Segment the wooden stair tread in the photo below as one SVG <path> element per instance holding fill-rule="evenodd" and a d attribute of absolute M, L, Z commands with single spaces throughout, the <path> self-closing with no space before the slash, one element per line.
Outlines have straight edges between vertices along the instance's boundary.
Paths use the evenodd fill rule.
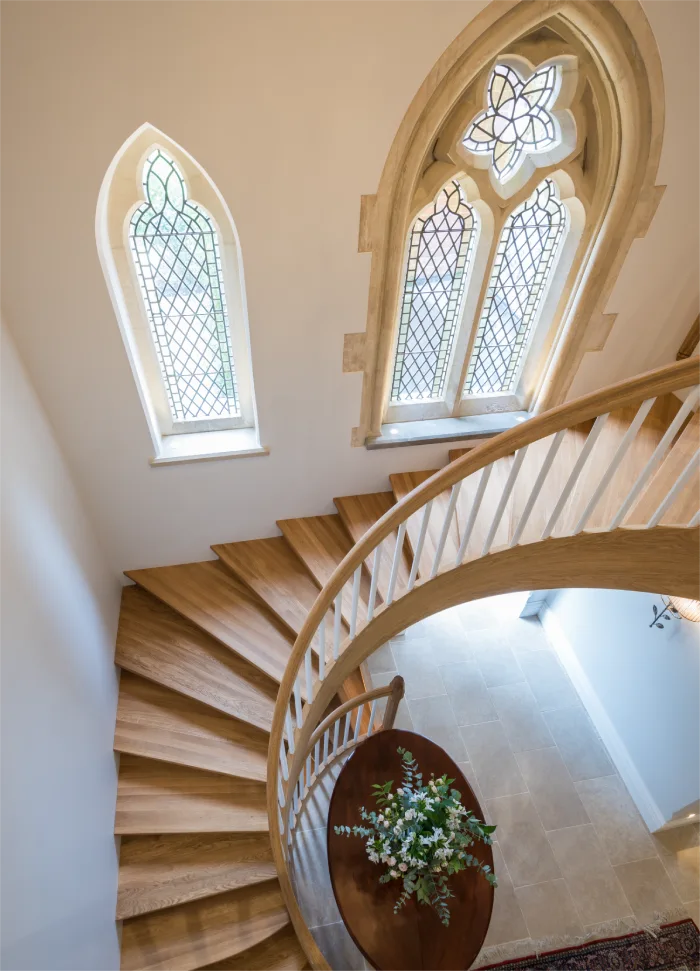
<path fill-rule="evenodd" d="M 308 966 L 308 961 L 292 927 L 288 925 L 267 939 L 238 955 L 207 965 L 203 971 L 301 971 Z"/>
<path fill-rule="evenodd" d="M 174 906 L 165 910 L 125 920 L 122 932 L 122 971 L 157 971 L 188 971 L 241 953 L 264 940 L 288 924 L 289 920 L 277 880 Z"/>
<path fill-rule="evenodd" d="M 211 546 L 214 552 L 235 575 L 266 603 L 271 610 L 285 623 L 293 635 L 298 635 L 311 607 L 318 596 L 319 588 L 299 558 L 283 536 L 264 539 Z"/>
<path fill-rule="evenodd" d="M 123 589 L 115 658 L 115 664 L 268 732 L 271 727 L 277 690 L 275 682 L 138 585 Z"/>
<path fill-rule="evenodd" d="M 354 543 L 358 542 L 375 523 L 395 505 L 393 492 L 380 492 L 335 498 L 334 503 L 345 527 Z M 393 558 L 395 554 L 397 533 L 395 532 L 384 541 L 384 547 L 379 572 L 377 588 L 382 602 L 386 601 Z M 405 547 L 400 561 L 397 576 L 395 595 L 406 590 L 410 568 L 410 560 L 405 556 Z M 365 566 L 371 576 L 374 563 L 374 551 L 365 559 Z"/>
<path fill-rule="evenodd" d="M 267 832 L 268 826 L 264 783 L 238 779 L 216 773 L 136 756 L 125 754 L 120 758 L 115 825 L 115 834 L 144 834 L 215 832 Z"/>
<path fill-rule="evenodd" d="M 426 579 L 430 574 L 442 529 L 450 495 L 449 490 L 437 496 L 434 500 L 419 566 L 419 575 Z M 433 475 L 437 470 L 391 474 L 390 480 L 397 503 Z M 441 561 L 444 569 L 446 564 L 454 565 L 459 545 L 458 518 L 454 515 L 451 522 Z M 424 511 L 422 507 L 408 519 L 406 532 L 411 550 L 415 551 L 420 531 Z"/>
<path fill-rule="evenodd" d="M 282 679 L 291 651 L 291 638 L 280 622 L 269 613 L 264 605 L 217 560 L 213 560 L 167 567 L 128 571 L 126 575 L 278 682 Z"/>
<path fill-rule="evenodd" d="M 665 498 L 667 494 L 694 454 L 700 442 L 700 412 L 692 414 L 639 499 L 625 520 L 625 525 L 645 525 Z M 698 496 L 700 492 L 699 471 L 697 467 L 689 481 L 660 521 L 660 525 L 679 525 L 688 523 L 698 510 Z"/>
<path fill-rule="evenodd" d="M 269 837 L 265 834 L 173 834 L 153 836 L 124 836 L 120 846 L 117 919 L 124 919 L 226 891 L 276 878 Z"/>
<path fill-rule="evenodd" d="M 263 782 L 267 776 L 268 734 L 243 722 L 215 713 L 200 703 L 128 672 L 123 672 L 120 683 L 114 750 Z"/>
<path fill-rule="evenodd" d="M 320 588 L 327 583 L 335 569 L 352 548 L 354 544 L 344 527 L 340 515 L 329 515 L 282 520 L 276 523 L 299 558 L 304 562 Z M 358 611 L 358 623 L 366 621 L 366 605 L 369 595 L 369 580 L 363 571 L 360 600 Z M 347 583 L 343 592 L 342 609 L 343 618 L 349 624 L 352 604 L 351 584 Z"/>

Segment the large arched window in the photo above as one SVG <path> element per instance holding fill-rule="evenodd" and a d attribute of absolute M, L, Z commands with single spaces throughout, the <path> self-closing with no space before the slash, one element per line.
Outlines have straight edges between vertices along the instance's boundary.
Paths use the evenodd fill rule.
<path fill-rule="evenodd" d="M 523 57 L 510 56 L 495 61 L 486 83 L 486 107 L 472 114 L 455 149 L 455 167 L 469 161 L 483 174 L 483 207 L 488 206 L 496 231 L 479 272 L 470 273 L 480 222 L 476 208 L 468 203 L 460 179 L 468 182 L 465 170 L 440 188 L 433 203 L 419 213 L 408 232 L 405 274 L 400 299 L 392 383 L 386 414 L 394 421 L 453 416 L 520 409 L 528 406 L 525 363 L 542 314 L 545 294 L 552 288 L 563 241 L 571 226 L 570 210 L 560 201 L 558 185 L 551 177 L 537 183 L 539 167 L 576 149 L 576 125 L 572 113 L 559 102 L 562 91 L 576 90 L 576 57 L 556 57 L 534 69 Z M 556 278 L 559 291 L 564 288 L 566 273 Z M 471 307 L 466 299 L 468 288 L 472 295 Z"/>
<path fill-rule="evenodd" d="M 221 455 L 260 453 L 255 412 L 240 249 L 231 217 L 218 191 L 198 165 L 180 147 L 148 125 L 143 127 L 121 148 L 105 178 L 98 203 L 97 233 L 100 255 L 154 443 L 156 463 Z"/>
<path fill-rule="evenodd" d="M 360 421 L 352 443 L 374 445 L 476 435 L 563 401 L 586 349 L 599 350 L 611 323 L 604 306 L 633 238 L 644 233 L 660 196 L 654 185 L 663 128 L 663 98 L 658 53 L 639 2 L 618 5 L 606 0 L 596 5 L 563 0 L 555 7 L 540 0 L 503 7 L 488 3 L 435 65 L 407 112 L 384 167 L 377 196 L 362 198 L 360 249 L 372 253 L 367 331 L 347 336 L 347 371 L 360 366 L 364 373 Z M 424 419 L 434 422 L 427 428 L 395 426 Z M 497 413 L 504 419 L 485 421 L 483 416 Z"/>

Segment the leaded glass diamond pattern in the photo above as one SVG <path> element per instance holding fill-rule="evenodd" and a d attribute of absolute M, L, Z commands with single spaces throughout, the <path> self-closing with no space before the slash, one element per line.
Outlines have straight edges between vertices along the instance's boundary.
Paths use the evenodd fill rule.
<path fill-rule="evenodd" d="M 545 179 L 528 199 L 511 213 L 503 228 L 487 290 L 465 382 L 465 394 L 482 394 L 513 391 L 520 365 L 558 253 L 564 232 L 568 225 L 568 210 L 558 199 L 556 186 L 551 179 Z"/>
<path fill-rule="evenodd" d="M 131 220 L 129 238 L 150 326 L 173 418 L 176 422 L 201 419 L 239 416 L 240 412 L 228 322 L 217 231 L 211 219 L 201 207 L 187 199 L 185 181 L 174 161 L 157 149 L 149 156 L 144 167 L 143 184 L 146 201 L 135 212 Z"/>
<path fill-rule="evenodd" d="M 460 184 L 453 180 L 441 190 L 429 212 L 416 218 L 410 234 L 407 265 L 402 297 L 397 347 L 393 374 L 391 400 L 397 402 L 439 398 L 443 393 L 458 317 L 463 301 L 466 279 L 477 232 L 476 213 L 466 200 Z"/>
<path fill-rule="evenodd" d="M 492 166 L 499 181 L 503 183 L 517 172 L 527 155 L 550 150 L 560 141 L 559 127 L 550 110 L 558 93 L 561 68 L 551 64 L 535 71 L 526 82 L 514 68 L 506 64 L 498 63 L 494 66 L 487 88 L 487 108 L 476 116 L 467 129 L 462 141 L 463 147 L 476 154 L 490 154 Z"/>

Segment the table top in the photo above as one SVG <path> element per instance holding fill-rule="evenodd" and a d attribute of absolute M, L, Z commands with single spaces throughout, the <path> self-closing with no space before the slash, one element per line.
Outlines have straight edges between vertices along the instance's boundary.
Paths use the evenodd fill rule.
<path fill-rule="evenodd" d="M 396 914 L 392 911 L 402 889 L 398 881 L 380 885 L 379 878 L 385 867 L 369 862 L 362 837 L 335 835 L 334 826 L 362 824 L 359 811 L 363 804 L 368 811 L 375 807 L 371 785 L 393 779 L 395 789 L 402 777 L 401 758 L 397 752 L 398 746 L 409 749 L 427 780 L 433 772 L 437 778 L 444 773 L 455 780 L 453 786 L 461 793 L 464 806 L 483 820 L 483 812 L 471 788 L 454 761 L 437 745 L 425 737 L 406 731 L 393 729 L 380 732 L 361 743 L 345 764 L 338 778 L 330 802 L 328 822 L 328 858 L 331 883 L 342 918 L 356 945 L 371 964 L 382 971 L 402 971 L 417 969 L 461 971 L 470 967 L 482 946 L 491 918 L 494 889 L 477 869 L 471 868 L 450 877 L 449 885 L 454 897 L 448 899 L 451 917 L 449 927 L 443 926 L 433 908 L 418 903 L 414 897 Z M 476 841 L 470 851 L 480 860 L 493 867 L 492 847 Z"/>

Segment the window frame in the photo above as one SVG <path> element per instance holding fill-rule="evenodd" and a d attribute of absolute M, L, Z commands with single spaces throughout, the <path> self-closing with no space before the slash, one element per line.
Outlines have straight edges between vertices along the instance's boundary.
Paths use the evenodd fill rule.
<path fill-rule="evenodd" d="M 98 251 L 155 451 L 154 465 L 177 460 L 190 461 L 199 457 L 268 452 L 260 446 L 254 389 L 243 270 L 239 240 L 231 214 L 220 192 L 204 170 L 185 150 L 152 126 L 145 124 L 128 139 L 114 158 L 104 178 L 97 205 L 96 230 Z M 158 148 L 175 162 L 186 185 L 187 197 L 205 212 L 217 234 L 230 337 L 241 415 L 178 421 L 173 419 L 129 238 L 133 213 L 146 201 L 142 184 L 143 168 L 149 156 Z"/>

